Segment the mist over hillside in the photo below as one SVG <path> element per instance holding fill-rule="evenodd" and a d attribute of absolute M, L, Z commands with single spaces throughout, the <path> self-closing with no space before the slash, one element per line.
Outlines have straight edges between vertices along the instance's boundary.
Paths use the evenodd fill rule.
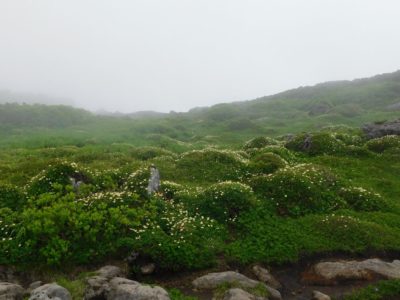
<path fill-rule="evenodd" d="M 137 112 L 128 114 L 103 112 L 93 113 L 80 109 L 65 106 L 43 105 L 0 104 L 0 125 L 3 146 L 19 136 L 19 143 L 24 140 L 31 145 L 35 145 L 31 141 L 35 136 L 40 137 L 40 130 L 47 130 L 47 140 L 51 140 L 50 144 L 56 143 L 114 142 L 126 142 L 147 145 L 166 145 L 171 140 L 187 143 L 199 143 L 206 142 L 235 144 L 240 143 L 254 135 L 280 136 L 284 134 L 318 130 L 329 126 L 342 125 L 359 127 L 366 123 L 399 118 L 400 100 L 400 71 L 367 78 L 348 81 L 327 82 L 308 87 L 302 87 L 286 91 L 275 95 L 262 97 L 254 100 L 219 104 L 209 107 L 194 108 L 185 113 L 161 113 L 149 111 Z M 21 103 L 25 99 L 21 95 L 17 98 Z M 37 98 L 27 97 L 27 102 Z M 68 136 L 58 141 L 59 136 Z M 51 98 L 43 98 L 45 102 Z"/>

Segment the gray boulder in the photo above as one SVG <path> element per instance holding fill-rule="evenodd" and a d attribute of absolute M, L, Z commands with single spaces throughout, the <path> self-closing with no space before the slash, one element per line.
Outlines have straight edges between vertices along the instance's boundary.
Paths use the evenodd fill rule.
<path fill-rule="evenodd" d="M 331 297 L 318 291 L 313 291 L 312 298 L 311 300 L 331 300 Z"/>
<path fill-rule="evenodd" d="M 123 278 L 115 277 L 110 282 L 110 291 L 107 296 L 107 300 L 170 300 L 168 293 L 162 288 L 157 286 L 151 287 L 152 286 L 143 285 L 135 281 L 130 280 Z"/>
<path fill-rule="evenodd" d="M 50 283 L 52 284 L 46 284 L 41 286 L 37 288 L 32 291 L 29 300 L 72 300 L 71 294 L 70 294 L 68 290 L 63 287 L 62 287 L 55 283 Z"/>
<path fill-rule="evenodd" d="M 224 295 L 223 300 L 268 300 L 268 298 L 262 297 L 258 297 L 251 294 L 239 288 L 231 288 L 233 289 L 229 289 Z"/>
<path fill-rule="evenodd" d="M 260 284 L 265 285 L 269 293 L 269 299 L 276 300 L 280 300 L 282 299 L 281 295 L 279 291 L 265 284 L 255 280 L 249 278 L 239 273 L 232 271 L 225 271 L 227 272 L 211 273 L 203 276 L 196 279 L 192 282 L 193 286 L 197 289 L 207 289 L 205 290 L 215 289 L 219 286 L 226 283 L 231 284 L 235 284 L 241 287 L 246 288 L 253 288 Z"/>
<path fill-rule="evenodd" d="M 203 276 L 196 279 L 192 282 L 193 286 L 198 289 L 214 289 L 221 285 L 226 283 L 230 283 L 237 284 L 243 287 L 247 287 L 252 288 L 257 286 L 260 282 L 251 279 L 239 273 L 232 271 L 225 271 L 227 272 L 211 273 Z"/>
<path fill-rule="evenodd" d="M 123 271 L 118 267 L 116 266 L 109 265 L 105 266 L 96 271 L 96 274 L 99 276 L 104 277 L 108 279 L 112 279 L 112 278 L 121 276 L 123 275 Z"/>
<path fill-rule="evenodd" d="M 373 138 L 377 138 L 389 135 L 400 135 L 400 119 L 391 122 L 387 122 L 376 124 L 378 123 L 367 124 L 362 127 L 363 132 L 365 133 L 367 137 L 371 139 Z"/>
<path fill-rule="evenodd" d="M 258 280 L 275 289 L 279 289 L 282 287 L 281 285 L 268 270 L 258 265 L 255 265 L 252 269 L 254 274 L 258 279 Z"/>
<path fill-rule="evenodd" d="M 19 285 L 17 284 L 5 282 L 0 282 L 0 299 L 3 300 L 21 300 L 23 299 L 25 290 Z"/>
<path fill-rule="evenodd" d="M 93 276 L 95 277 L 88 278 L 86 281 L 86 286 L 84 294 L 84 299 L 88 300 L 97 299 L 106 299 L 106 297 L 110 289 L 109 285 L 109 281 L 110 280 L 105 277 L 97 276 Z"/>
<path fill-rule="evenodd" d="M 322 262 L 315 264 L 311 269 L 311 273 L 307 277 L 312 279 L 313 283 L 325 284 L 329 285 L 336 284 L 340 281 L 345 280 L 371 280 L 376 277 L 381 277 L 387 279 L 400 279 L 400 260 L 395 260 L 392 262 L 386 262 L 379 259 L 369 259 L 362 261 L 346 261 Z"/>

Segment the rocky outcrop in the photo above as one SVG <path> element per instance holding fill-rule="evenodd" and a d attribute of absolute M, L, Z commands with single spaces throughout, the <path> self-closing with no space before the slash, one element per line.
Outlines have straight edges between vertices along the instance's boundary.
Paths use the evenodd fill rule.
<path fill-rule="evenodd" d="M 24 296 L 25 291 L 20 285 L 12 283 L 4 282 L 0 282 L 0 299 L 3 300 L 22 300 Z"/>
<path fill-rule="evenodd" d="M 170 299 L 167 292 L 160 287 L 153 287 L 140 284 L 139 282 L 120 277 L 119 277 L 122 273 L 120 268 L 113 266 L 107 266 L 96 271 L 96 275 L 87 279 L 84 299 L 89 300 L 131 300 L 168 300 Z"/>
<path fill-rule="evenodd" d="M 313 291 L 312 298 L 311 300 L 331 300 L 331 297 L 318 291 Z"/>
<path fill-rule="evenodd" d="M 371 139 L 373 138 L 377 138 L 382 137 L 388 135 L 400 135 L 400 119 L 390 122 L 368 124 L 367 124 L 362 127 L 362 129 L 366 136 Z"/>
<path fill-rule="evenodd" d="M 243 288 L 254 288 L 261 284 L 265 286 L 268 291 L 269 295 L 268 299 L 275 300 L 280 300 L 282 299 L 281 295 L 279 291 L 258 281 L 249 278 L 237 272 L 231 271 L 225 271 L 227 272 L 211 273 L 203 276 L 196 279 L 192 282 L 193 286 L 197 289 L 201 289 L 210 290 L 215 289 L 220 286 L 224 284 L 229 284 L 236 285 Z"/>
<path fill-rule="evenodd" d="M 239 288 L 232 288 L 234 289 L 229 289 L 224 295 L 223 300 L 268 300 L 268 298 L 264 297 L 258 297 L 251 294 Z"/>
<path fill-rule="evenodd" d="M 62 287 L 55 283 L 50 283 L 52 284 L 46 284 L 41 286 L 37 288 L 32 291 L 29 300 L 72 300 L 71 294 L 70 294 L 68 290 L 63 287 Z"/>
<path fill-rule="evenodd" d="M 262 282 L 271 287 L 278 290 L 282 287 L 281 285 L 268 270 L 258 265 L 254 265 L 256 266 L 253 266 L 252 270 L 254 274 L 258 279 L 261 283 Z"/>
<path fill-rule="evenodd" d="M 396 260 L 392 262 L 385 262 L 379 259 L 368 259 L 363 261 L 347 261 L 321 262 L 316 264 L 307 272 L 303 276 L 304 281 L 311 283 L 323 284 L 328 285 L 333 285 L 337 284 L 341 281 L 356 280 L 371 280 L 375 278 L 396 279 L 400 279 L 400 261 Z"/>
<path fill-rule="evenodd" d="M 170 300 L 168 293 L 162 288 L 157 286 L 151 287 L 152 286 L 143 285 L 135 281 L 130 280 L 123 278 L 116 277 L 110 281 L 110 291 L 107 296 L 106 300 Z"/>
<path fill-rule="evenodd" d="M 260 282 L 251 279 L 239 273 L 232 271 L 225 271 L 227 272 L 211 273 L 203 276 L 196 279 L 192 282 L 193 286 L 197 289 L 214 289 L 223 284 L 229 283 L 241 285 L 239 286 L 244 287 L 252 288 L 256 287 Z"/>

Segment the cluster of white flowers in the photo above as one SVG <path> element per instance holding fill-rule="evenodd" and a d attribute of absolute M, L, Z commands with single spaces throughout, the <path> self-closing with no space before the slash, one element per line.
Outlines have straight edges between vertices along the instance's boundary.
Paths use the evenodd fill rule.
<path fill-rule="evenodd" d="M 127 192 L 123 191 L 121 192 L 116 191 L 112 192 L 102 192 L 94 193 L 89 196 L 85 198 L 76 200 L 78 202 L 82 202 L 85 206 L 89 206 L 89 207 L 96 203 L 101 202 L 105 202 L 114 204 L 118 206 L 127 205 L 133 203 L 135 198 L 135 194 L 131 192 Z"/>
<path fill-rule="evenodd" d="M 324 225 L 331 226 L 335 229 L 343 229 L 345 230 L 353 228 L 353 226 L 359 224 L 360 220 L 357 218 L 351 216 L 341 215 L 337 215 L 334 213 L 331 214 L 326 216 L 320 222 Z"/>
<path fill-rule="evenodd" d="M 160 219 L 158 220 L 148 220 L 140 228 L 130 228 L 136 235 L 135 239 L 140 240 L 146 234 L 156 235 L 160 230 L 169 237 L 171 242 L 179 246 L 187 242 L 191 236 L 202 236 L 201 231 L 208 230 L 213 231 L 218 225 L 216 221 L 208 217 L 205 217 L 197 213 L 193 214 L 190 214 L 183 204 L 174 202 L 173 200 L 166 201 L 167 206 Z"/>

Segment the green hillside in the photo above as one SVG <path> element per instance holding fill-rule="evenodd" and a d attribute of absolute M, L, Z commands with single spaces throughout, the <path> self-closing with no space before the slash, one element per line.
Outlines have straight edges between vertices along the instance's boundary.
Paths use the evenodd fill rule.
<path fill-rule="evenodd" d="M 206 143 L 221 144 L 238 144 L 255 135 L 279 136 L 283 134 L 317 130 L 332 125 L 342 125 L 359 126 L 367 122 L 389 120 L 399 117 L 400 95 L 400 71 L 394 73 L 375 76 L 371 78 L 348 81 L 329 82 L 310 87 L 302 87 L 271 96 L 262 97 L 254 100 L 224 104 L 220 104 L 205 108 L 195 108 L 186 113 L 155 114 L 147 113 L 138 118 L 136 114 L 109 116 L 96 116 L 86 111 L 65 106 L 55 106 L 16 104 L 0 104 L 0 124 L 1 146 L 24 146 L 35 147 L 61 145 L 81 145 L 92 143 L 126 142 L 141 145 L 168 146 L 172 139 L 187 143 L 189 148 Z"/>

